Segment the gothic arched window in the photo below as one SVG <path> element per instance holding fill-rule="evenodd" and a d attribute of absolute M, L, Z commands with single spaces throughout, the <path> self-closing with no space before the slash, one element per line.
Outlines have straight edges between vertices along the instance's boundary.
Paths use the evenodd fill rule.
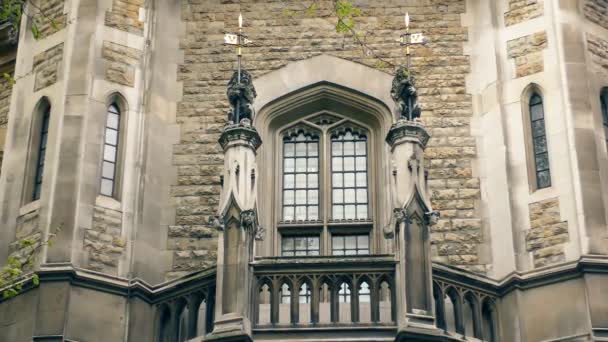
<path fill-rule="evenodd" d="M 321 254 L 348 255 L 370 254 L 370 234 L 372 227 L 369 188 L 369 143 L 370 131 L 358 123 L 334 113 L 322 113 L 303 118 L 278 131 L 282 143 L 279 153 L 281 157 L 280 184 L 281 203 L 279 216 L 281 256 L 313 256 Z"/>
<path fill-rule="evenodd" d="M 42 108 L 40 123 L 40 127 L 37 146 L 37 155 L 35 169 L 35 175 L 33 185 L 32 200 L 35 201 L 40 199 L 43 177 L 44 168 L 48 137 L 49 130 L 50 112 L 51 107 L 46 103 Z"/>
<path fill-rule="evenodd" d="M 536 189 L 543 189 L 551 186 L 551 179 L 549 159 L 546 130 L 545 129 L 545 117 L 542 97 L 538 93 L 533 93 L 529 101 L 529 109 L 532 145 L 532 152 L 534 163 L 534 171 L 536 182 Z"/>
<path fill-rule="evenodd" d="M 110 197 L 114 197 L 116 193 L 116 179 L 119 149 L 119 140 L 121 120 L 121 115 L 119 107 L 115 102 L 109 105 L 107 112 L 104 136 L 104 144 L 103 155 L 100 190 L 100 194 Z"/>

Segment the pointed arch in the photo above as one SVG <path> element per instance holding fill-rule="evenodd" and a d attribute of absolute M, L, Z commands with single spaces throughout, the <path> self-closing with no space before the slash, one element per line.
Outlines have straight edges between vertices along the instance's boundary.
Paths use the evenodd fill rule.
<path fill-rule="evenodd" d="M 545 103 L 546 101 L 542 87 L 538 84 L 532 83 L 524 89 L 521 100 L 522 106 L 524 134 L 527 160 L 529 186 L 531 191 L 534 191 L 552 186 L 550 162 L 548 134 L 546 132 L 546 122 Z"/>
<path fill-rule="evenodd" d="M 48 97 L 44 96 L 39 99 L 36 105 L 32 117 L 29 149 L 25 175 L 26 175 L 25 186 L 23 194 L 23 203 L 39 200 L 41 196 L 46 157 L 47 145 L 49 141 L 51 117 L 51 103 Z"/>
<path fill-rule="evenodd" d="M 103 144 L 102 159 L 100 165 L 99 193 L 104 196 L 110 197 L 119 200 L 121 199 L 123 175 L 123 170 L 125 155 L 126 127 L 127 122 L 128 104 L 124 96 L 118 92 L 114 92 L 107 97 L 103 136 Z"/>

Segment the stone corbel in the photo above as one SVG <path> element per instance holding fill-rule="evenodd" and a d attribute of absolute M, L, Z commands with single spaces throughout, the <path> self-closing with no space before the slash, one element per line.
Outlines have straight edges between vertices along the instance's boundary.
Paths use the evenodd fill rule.
<path fill-rule="evenodd" d="M 401 208 L 394 208 L 391 217 L 389 224 L 383 228 L 384 235 L 386 239 L 393 239 L 400 224 L 406 220 L 406 216 L 405 209 Z"/>
<path fill-rule="evenodd" d="M 436 211 L 429 211 L 424 214 L 425 220 L 427 225 L 431 226 L 435 225 L 438 221 L 440 217 L 440 213 Z"/>

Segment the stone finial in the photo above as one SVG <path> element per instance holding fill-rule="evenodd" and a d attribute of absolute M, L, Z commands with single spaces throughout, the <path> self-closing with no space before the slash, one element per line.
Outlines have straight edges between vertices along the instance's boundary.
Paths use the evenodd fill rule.
<path fill-rule="evenodd" d="M 421 117 L 421 110 L 418 104 L 418 99 L 417 90 L 415 86 L 415 78 L 406 67 L 399 67 L 393 80 L 391 91 L 391 96 L 395 103 L 395 113 L 398 118 L 409 120 L 414 120 Z"/>
<path fill-rule="evenodd" d="M 255 114 L 253 106 L 254 99 L 257 95 L 256 91 L 253 85 L 253 79 L 250 73 L 243 69 L 235 71 L 227 86 L 227 97 L 232 108 L 228 114 L 228 121 L 232 123 L 239 124 L 244 120 L 253 121 Z"/>

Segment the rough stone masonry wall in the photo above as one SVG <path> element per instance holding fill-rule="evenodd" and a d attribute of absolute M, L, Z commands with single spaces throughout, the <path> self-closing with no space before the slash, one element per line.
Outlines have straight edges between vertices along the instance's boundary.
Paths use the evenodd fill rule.
<path fill-rule="evenodd" d="M 590 52 L 591 56 L 591 60 L 596 64 L 601 67 L 608 73 L 608 41 L 595 36 L 591 34 L 587 34 L 588 51 Z"/>
<path fill-rule="evenodd" d="M 17 224 L 16 228 L 15 241 L 10 244 L 9 249 L 10 257 L 16 257 L 22 262 L 26 262 L 28 255 L 31 255 L 32 250 L 40 245 L 42 238 L 42 234 L 39 228 L 39 210 L 36 209 L 22 215 L 17 218 Z M 22 248 L 21 241 L 28 240 L 33 241 L 33 245 Z"/>
<path fill-rule="evenodd" d="M 106 61 L 106 79 L 109 81 L 128 86 L 133 87 L 135 83 L 135 70 L 140 61 L 142 52 L 137 49 L 114 43 L 104 40 L 102 50 L 102 56 Z"/>
<path fill-rule="evenodd" d="M 56 83 L 58 75 L 59 68 L 62 62 L 63 54 L 63 42 L 35 56 L 33 60 L 33 71 L 35 74 L 35 79 L 34 92 Z"/>
<path fill-rule="evenodd" d="M 10 106 L 10 102 L 12 91 L 12 85 L 10 80 L 0 75 L 0 128 L 6 127 L 8 122 L 8 117 Z M 12 76 L 13 72 L 11 71 L 6 73 Z M 0 146 L 4 144 L 4 142 L 0 142 Z"/>
<path fill-rule="evenodd" d="M 94 209 L 92 228 L 85 230 L 84 245 L 88 252 L 88 262 L 87 267 L 93 270 L 111 274 L 118 274 L 118 261 L 125 251 L 126 241 L 121 237 L 122 215 L 120 211 L 104 208 L 97 206 Z"/>
<path fill-rule="evenodd" d="M 236 28 L 238 12 L 242 12 L 248 35 L 257 44 L 245 50 L 243 58 L 245 67 L 257 77 L 293 62 L 322 54 L 327 54 L 375 67 L 381 67 L 376 59 L 362 52 L 360 46 L 336 32 L 331 1 L 317 1 L 318 8 L 312 17 L 306 15 L 299 1 L 275 1 L 237 2 L 230 0 L 183 0 L 182 15 L 187 31 L 180 44 L 184 54 L 184 63 L 178 68 L 178 81 L 183 83 L 183 97 L 177 108 L 177 120 L 181 127 L 181 142 L 174 146 L 174 164 L 178 170 L 178 182 L 170 189 L 176 208 L 176 225 L 169 230 L 168 250 L 174 250 L 173 272 L 189 271 L 215 262 L 216 237 L 212 232 L 198 233 L 206 227 L 207 217 L 215 213 L 220 191 L 220 179 L 223 157 L 217 142 L 227 112 L 226 85 L 236 64 L 234 50 L 223 45 L 223 32 Z M 403 50 L 395 41 L 403 31 L 403 16 L 408 10 L 413 19 L 413 30 L 424 32 L 431 42 L 426 46 L 413 49 L 413 64 L 416 69 L 424 122 L 434 135 L 427 150 L 434 207 L 441 211 L 442 218 L 433 233 L 433 243 L 439 260 L 485 272 L 485 266 L 478 258 L 478 246 L 482 243 L 481 222 L 475 208 L 480 196 L 478 179 L 473 176 L 471 164 L 477 153 L 474 139 L 469 132 L 472 113 L 472 100 L 465 87 L 465 79 L 470 70 L 470 62 L 462 48 L 467 39 L 467 28 L 461 25 L 461 16 L 465 11 L 465 0 L 420 0 L 420 5 L 405 7 L 406 2 L 386 1 L 357 1 L 362 13 L 355 20 L 361 32 L 366 32 L 366 41 L 389 61 L 395 64 L 405 63 Z M 186 263 L 195 251 L 207 255 L 196 262 Z"/>
<path fill-rule="evenodd" d="M 505 24 L 506 26 L 510 26 L 535 18 L 539 17 L 543 15 L 543 3 L 538 0 L 509 0 L 509 10 L 504 14 Z"/>
<path fill-rule="evenodd" d="M 34 17 L 36 21 L 38 29 L 40 33 L 40 38 L 46 37 L 64 28 L 67 22 L 67 16 L 64 12 L 65 4 L 65 0 L 39 0 L 35 3 L 37 8 L 36 13 L 44 13 L 44 15 L 35 15 Z"/>
<path fill-rule="evenodd" d="M 607 29 L 608 29 L 608 0 L 585 0 L 583 7 L 583 11 L 586 18 L 591 21 Z"/>
<path fill-rule="evenodd" d="M 533 256 L 534 267 L 540 267 L 565 261 L 564 247 L 563 244 L 569 241 L 568 229 L 568 225 L 567 221 L 561 221 L 559 203 L 557 198 L 553 198 L 529 204 L 529 215 L 531 228 L 525 232 L 526 246 L 528 252 L 532 252 Z"/>
<path fill-rule="evenodd" d="M 515 77 L 518 78 L 534 74 L 544 70 L 543 50 L 547 48 L 548 45 L 546 32 L 543 31 L 508 41 L 507 46 L 509 58 L 513 58 L 515 61 L 515 69 L 516 73 Z"/>
<path fill-rule="evenodd" d="M 112 4 L 111 10 L 106 12 L 105 25 L 109 27 L 113 27 L 120 30 L 140 35 L 143 34 L 144 23 L 139 20 L 139 10 L 144 4 L 145 0 L 114 0 Z"/>

